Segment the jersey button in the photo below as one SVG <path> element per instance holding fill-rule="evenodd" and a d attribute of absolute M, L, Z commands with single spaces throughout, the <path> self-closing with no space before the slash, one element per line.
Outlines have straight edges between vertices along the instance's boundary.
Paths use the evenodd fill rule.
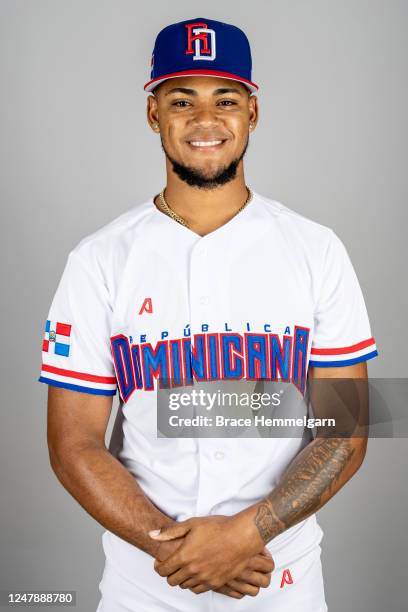
<path fill-rule="evenodd" d="M 205 305 L 207 305 L 209 302 L 209 297 L 207 296 L 201 296 L 199 299 L 200 304 Z"/>
<path fill-rule="evenodd" d="M 203 246 L 197 248 L 197 254 L 200 256 L 206 256 L 207 252 L 206 248 Z"/>
<path fill-rule="evenodd" d="M 216 460 L 220 460 L 224 459 L 225 455 L 223 451 L 216 451 L 214 454 L 214 456 Z"/>

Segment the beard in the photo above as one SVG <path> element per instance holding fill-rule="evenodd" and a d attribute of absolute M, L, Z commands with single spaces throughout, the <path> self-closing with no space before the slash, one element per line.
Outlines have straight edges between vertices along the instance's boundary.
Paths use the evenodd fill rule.
<path fill-rule="evenodd" d="M 206 190 L 209 190 L 225 184 L 232 180 L 236 177 L 237 169 L 240 162 L 243 158 L 247 150 L 249 142 L 249 138 L 248 137 L 242 152 L 239 157 L 233 160 L 228 164 L 216 171 L 216 173 L 211 176 L 207 176 L 199 170 L 182 164 L 178 162 L 170 156 L 166 150 L 162 138 L 161 141 L 161 146 L 168 160 L 171 162 L 173 170 L 180 179 L 191 186 Z"/>

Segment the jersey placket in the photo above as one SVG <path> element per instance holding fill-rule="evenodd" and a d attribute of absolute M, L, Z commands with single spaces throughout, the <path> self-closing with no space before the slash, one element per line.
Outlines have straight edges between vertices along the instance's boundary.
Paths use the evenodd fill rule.
<path fill-rule="evenodd" d="M 208 248 L 206 242 L 202 239 L 196 243 L 191 252 L 189 276 L 190 321 L 191 339 L 195 333 L 202 333 L 202 323 L 206 321 L 211 310 L 211 300 L 209 295 L 208 260 Z"/>
<path fill-rule="evenodd" d="M 196 512 L 198 516 L 214 513 L 218 499 L 213 496 L 217 494 L 217 486 L 214 486 L 216 482 L 226 482 L 228 478 L 229 465 L 227 453 L 224 447 L 222 438 L 214 438 L 198 437 L 196 441 L 197 445 L 198 477 L 196 507 Z M 204 237 L 192 249 L 190 261 L 189 282 L 190 316 L 190 326 L 192 342 L 195 334 L 203 333 L 202 324 L 212 325 L 213 320 L 217 318 L 213 310 L 215 302 L 210 290 L 209 267 L 209 251 L 212 242 Z M 215 389 L 209 385 L 210 391 Z M 216 274 L 216 269 L 211 271 Z"/>

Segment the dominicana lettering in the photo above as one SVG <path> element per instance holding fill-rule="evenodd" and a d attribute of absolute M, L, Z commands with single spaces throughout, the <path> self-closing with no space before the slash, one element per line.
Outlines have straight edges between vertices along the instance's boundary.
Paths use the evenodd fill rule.
<path fill-rule="evenodd" d="M 310 329 L 302 326 L 294 326 L 294 335 L 284 334 L 281 340 L 276 333 L 246 333 L 242 334 L 233 332 L 213 333 L 199 333 L 189 337 L 173 339 L 166 338 L 157 342 L 155 346 L 148 342 L 133 344 L 127 336 L 120 334 L 111 337 L 111 346 L 119 389 L 124 403 L 128 400 L 135 390 L 155 390 L 154 381 L 159 379 L 163 385 L 172 387 L 193 385 L 193 381 L 230 380 L 280 380 L 293 383 L 303 395 L 305 388 L 308 344 Z"/>

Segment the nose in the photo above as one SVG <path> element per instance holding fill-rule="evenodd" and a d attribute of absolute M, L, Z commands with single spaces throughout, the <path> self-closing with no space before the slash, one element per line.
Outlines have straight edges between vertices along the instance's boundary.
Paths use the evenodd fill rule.
<path fill-rule="evenodd" d="M 208 128 L 218 124 L 219 120 L 215 109 L 206 106 L 197 107 L 197 108 L 193 118 L 193 124 L 206 128 Z"/>

